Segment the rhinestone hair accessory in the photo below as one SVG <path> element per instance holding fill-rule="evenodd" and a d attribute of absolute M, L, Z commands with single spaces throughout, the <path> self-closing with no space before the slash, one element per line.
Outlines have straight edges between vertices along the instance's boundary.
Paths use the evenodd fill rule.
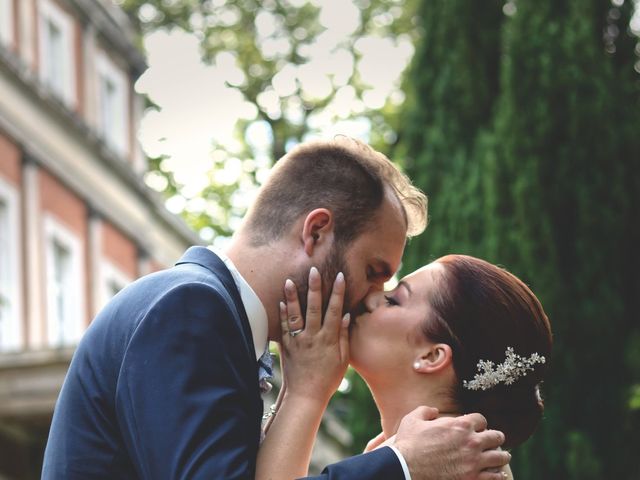
<path fill-rule="evenodd" d="M 463 387 L 470 390 L 486 390 L 492 388 L 501 383 L 507 385 L 511 385 L 522 376 L 526 376 L 528 371 L 534 370 L 534 364 L 545 364 L 546 358 L 537 353 L 533 353 L 528 357 L 523 357 L 514 353 L 513 347 L 507 347 L 505 354 L 506 357 L 503 363 L 496 365 L 492 361 L 480 360 L 477 365 L 478 372 L 471 381 L 463 380 Z"/>

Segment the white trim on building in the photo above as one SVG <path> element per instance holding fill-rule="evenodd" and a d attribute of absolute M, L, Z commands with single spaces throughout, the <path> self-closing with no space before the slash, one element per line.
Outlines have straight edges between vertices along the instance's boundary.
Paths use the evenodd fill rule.
<path fill-rule="evenodd" d="M 39 70 L 40 78 L 45 85 L 69 107 L 73 108 L 77 103 L 74 52 L 74 28 L 73 18 L 50 0 L 39 0 L 38 5 L 39 16 L 38 20 L 39 56 Z"/>
<path fill-rule="evenodd" d="M 0 178 L 0 352 L 19 350 L 24 347 L 23 330 L 22 299 L 22 270 L 19 262 L 22 257 L 20 237 L 20 208 L 18 191 L 12 186 Z"/>
<path fill-rule="evenodd" d="M 47 276 L 47 344 L 52 347 L 62 347 L 76 344 L 83 333 L 86 310 L 86 290 L 85 285 L 83 244 L 80 238 L 70 231 L 50 214 L 45 214 L 44 219 L 45 249 Z"/>

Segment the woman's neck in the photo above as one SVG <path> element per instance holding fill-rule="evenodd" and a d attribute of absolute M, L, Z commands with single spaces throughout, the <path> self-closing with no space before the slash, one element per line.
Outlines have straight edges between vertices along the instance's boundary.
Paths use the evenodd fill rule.
<path fill-rule="evenodd" d="M 458 416 L 459 408 L 444 389 L 433 386 L 420 385 L 420 382 L 413 382 L 408 385 L 393 387 L 380 387 L 370 386 L 375 401 L 381 417 L 381 424 L 384 436 L 388 438 L 396 433 L 403 417 L 419 406 L 427 406 L 437 408 L 440 416 Z"/>

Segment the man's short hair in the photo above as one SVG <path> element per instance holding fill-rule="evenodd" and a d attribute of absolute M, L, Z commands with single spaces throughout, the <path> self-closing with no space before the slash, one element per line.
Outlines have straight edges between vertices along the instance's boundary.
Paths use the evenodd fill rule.
<path fill-rule="evenodd" d="M 300 144 L 277 162 L 249 212 L 247 222 L 252 243 L 257 246 L 267 244 L 278 239 L 291 228 L 292 223 L 301 216 L 317 208 L 326 208 L 333 212 L 335 225 L 334 229 L 335 241 L 344 246 L 358 237 L 375 218 L 377 212 L 384 200 L 387 189 L 393 193 L 401 205 L 409 237 L 419 234 L 427 227 L 427 198 L 387 157 L 360 141 L 347 137 L 340 136 L 330 141 L 316 141 Z"/>

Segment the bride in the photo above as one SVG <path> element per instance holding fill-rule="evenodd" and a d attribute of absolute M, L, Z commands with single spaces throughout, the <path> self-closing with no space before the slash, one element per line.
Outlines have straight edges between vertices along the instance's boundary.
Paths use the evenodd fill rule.
<path fill-rule="evenodd" d="M 514 275 L 483 260 L 463 255 L 447 255 L 408 275 L 391 292 L 372 292 L 365 298 L 365 311 L 349 322 L 349 314 L 342 316 L 345 282 L 341 274 L 336 278 L 322 319 L 322 291 L 320 276 L 314 268 L 310 274 L 305 324 L 296 289 L 290 280 L 285 287 L 286 306 L 281 304 L 283 375 L 284 383 L 275 413 L 259 452 L 256 478 L 294 478 L 306 475 L 313 444 L 326 405 L 342 379 L 348 361 L 368 384 L 380 413 L 382 432 L 367 445 L 366 451 L 385 445 L 394 445 L 394 436 L 412 416 L 401 421 L 410 411 L 421 418 L 449 417 L 478 412 L 486 418 L 489 428 L 503 431 L 506 439 L 504 447 L 508 449 L 523 443 L 534 431 L 542 416 L 543 406 L 539 386 L 546 372 L 552 344 L 550 325 L 540 303 L 528 287 Z M 502 473 L 504 478 L 513 478 L 507 467 Z M 440 418 L 441 428 L 447 428 L 447 418 Z"/>

